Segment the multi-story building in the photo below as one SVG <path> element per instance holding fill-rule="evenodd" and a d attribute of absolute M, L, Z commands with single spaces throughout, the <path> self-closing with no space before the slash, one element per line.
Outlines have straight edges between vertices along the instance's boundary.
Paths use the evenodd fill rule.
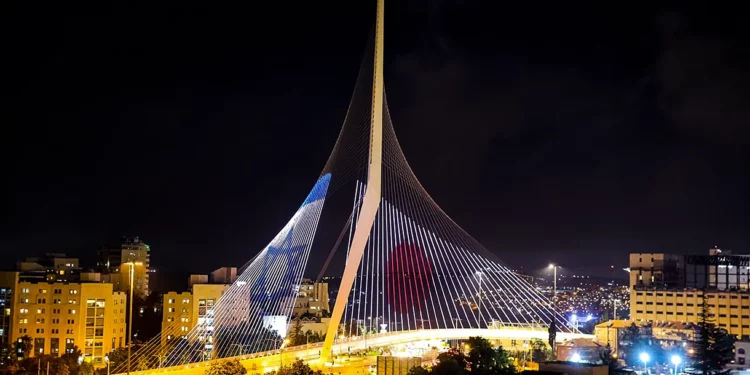
<path fill-rule="evenodd" d="M 708 319 L 739 338 L 746 339 L 750 338 L 750 290 L 748 286 L 748 271 L 750 267 L 750 256 L 735 255 L 716 249 L 711 249 L 708 255 L 681 255 L 638 253 L 630 255 L 630 307 L 631 319 L 638 321 L 698 323 L 701 318 L 701 308 L 704 300 L 708 308 Z"/>
<path fill-rule="evenodd" d="M 122 292 L 114 292 L 112 284 L 98 283 L 75 283 L 18 281 L 12 292 L 13 304 L 11 314 L 11 342 L 21 340 L 25 337 L 29 337 L 33 346 L 32 353 L 23 353 L 29 356 L 45 354 L 59 355 L 68 352 L 72 352 L 76 347 L 83 353 L 84 359 L 96 365 L 103 365 L 104 356 L 112 350 L 126 345 L 126 295 Z"/>
<path fill-rule="evenodd" d="M 190 333 L 194 326 L 199 325 L 205 332 L 192 335 L 195 339 L 204 340 L 206 336 L 210 335 L 212 314 L 212 309 L 230 285 L 226 284 L 192 284 L 189 291 L 183 292 L 168 292 L 163 297 L 162 343 L 164 344 L 175 338 L 184 337 Z"/>
<path fill-rule="evenodd" d="M 192 339 L 197 339 L 203 342 L 208 350 L 212 349 L 211 335 L 213 318 L 212 309 L 224 293 L 237 278 L 237 269 L 233 267 L 222 267 L 212 272 L 208 275 L 200 274 L 190 274 L 188 281 L 189 292 L 168 292 L 163 297 L 162 326 L 161 337 L 163 345 L 175 338 L 187 336 L 197 324 L 199 330 L 190 335 Z"/>
<path fill-rule="evenodd" d="M 58 282 L 63 282 L 78 281 L 80 274 L 79 260 L 76 258 L 71 258 L 61 253 L 47 253 L 42 256 L 36 257 L 28 257 L 23 261 L 18 263 L 18 270 L 20 273 L 20 281 L 41 282 L 47 281 Z"/>
<path fill-rule="evenodd" d="M 633 325 L 641 331 L 647 330 L 654 339 L 659 341 L 663 345 L 674 345 L 677 343 L 695 340 L 695 332 L 696 325 L 692 323 L 674 322 L 650 322 L 626 320 L 609 320 L 609 321 L 597 324 L 594 330 L 597 342 L 608 345 L 617 353 L 619 353 L 619 344 L 625 332 Z"/>
<path fill-rule="evenodd" d="M 188 283 L 188 287 L 192 287 L 195 284 L 208 284 L 209 282 L 209 277 L 208 275 L 200 274 L 192 274 L 189 276 Z"/>
<path fill-rule="evenodd" d="M 101 249 L 97 253 L 97 269 L 102 275 L 102 280 L 113 284 L 116 291 L 129 291 L 130 285 L 130 277 L 131 267 L 133 272 L 134 294 L 142 298 L 147 297 L 150 293 L 149 285 L 150 263 L 150 247 L 137 237 L 129 238 L 124 237 L 119 245 Z"/>
<path fill-rule="evenodd" d="M 233 267 L 223 267 L 211 272 L 210 277 L 211 283 L 220 284 L 231 284 L 235 282 L 237 278 L 237 268 Z"/>
<path fill-rule="evenodd" d="M 328 284 L 326 283 L 315 283 L 308 279 L 304 279 L 300 285 L 295 303 L 293 312 L 295 315 L 310 314 L 317 316 L 322 316 L 330 311 Z"/>
<path fill-rule="evenodd" d="M 11 335 L 12 331 L 14 304 L 14 293 L 18 284 L 19 278 L 18 272 L 0 272 L 0 363 L 5 358 L 12 339 Z"/>

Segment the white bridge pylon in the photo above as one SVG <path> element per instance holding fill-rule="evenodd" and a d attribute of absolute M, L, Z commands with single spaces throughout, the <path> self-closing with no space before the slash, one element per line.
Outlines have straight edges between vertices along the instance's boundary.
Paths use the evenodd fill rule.
<path fill-rule="evenodd" d="M 248 356 L 273 353 L 282 347 L 293 315 L 301 281 L 305 275 L 324 206 L 344 187 L 353 186 L 352 206 L 352 210 L 328 261 L 347 233 L 347 258 L 324 342 L 314 345 L 316 358 L 327 361 L 344 345 L 361 345 L 350 338 L 367 336 L 370 346 L 416 341 L 428 338 L 448 339 L 482 335 L 487 338 L 548 339 L 548 326 L 555 322 L 558 341 L 568 337 L 591 337 L 580 334 L 539 290 L 499 260 L 454 222 L 432 199 L 411 170 L 398 142 L 389 113 L 383 80 L 384 28 L 384 0 L 377 0 L 377 13 L 373 43 L 363 62 L 341 132 L 328 161 L 313 189 L 289 222 L 242 270 L 237 279 L 213 306 L 205 306 L 194 323 L 189 316 L 182 316 L 163 332 L 136 352 L 133 369 L 195 366 L 242 353 Z M 126 372 L 121 364 L 112 373 Z M 284 351 L 303 351 L 299 348 L 285 348 Z"/>

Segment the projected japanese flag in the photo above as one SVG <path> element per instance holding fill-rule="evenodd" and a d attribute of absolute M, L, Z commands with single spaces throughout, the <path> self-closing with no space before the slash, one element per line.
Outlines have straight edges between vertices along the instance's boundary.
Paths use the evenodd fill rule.
<path fill-rule="evenodd" d="M 388 258 L 386 265 L 387 276 L 386 281 L 386 292 L 389 304 L 395 312 L 406 314 L 421 311 L 431 287 L 432 266 L 421 247 L 415 244 L 404 242 L 395 247 Z"/>

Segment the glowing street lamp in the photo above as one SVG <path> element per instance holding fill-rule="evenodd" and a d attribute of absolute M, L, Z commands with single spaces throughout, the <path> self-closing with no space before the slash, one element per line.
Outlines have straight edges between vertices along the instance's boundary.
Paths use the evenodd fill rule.
<path fill-rule="evenodd" d="M 576 363 L 580 363 L 581 362 L 581 358 L 580 354 L 576 352 L 577 353 L 573 353 L 573 355 L 571 357 L 571 361 Z"/>
<path fill-rule="evenodd" d="M 557 275 L 557 270 L 558 266 L 554 264 L 550 264 L 548 267 L 553 269 L 553 301 L 556 302 L 556 293 L 557 289 L 556 285 L 557 279 L 556 273 Z"/>
<path fill-rule="evenodd" d="M 647 373 L 648 373 L 647 363 L 650 359 L 649 353 L 643 352 L 640 355 L 640 360 L 643 362 L 644 366 L 644 372 Z"/>
<path fill-rule="evenodd" d="M 131 367 L 131 357 L 132 337 L 133 305 L 134 276 L 134 271 L 135 265 L 141 265 L 144 263 L 131 261 L 123 264 L 127 264 L 130 266 L 129 277 L 129 320 L 127 328 L 128 332 L 127 345 L 128 343 L 127 362 L 127 374 L 130 375 Z"/>
<path fill-rule="evenodd" d="M 674 374 L 677 375 L 678 373 L 678 367 L 681 362 L 681 357 L 677 355 L 673 355 L 671 358 L 671 361 L 674 366 L 675 366 L 674 370 Z"/>
<path fill-rule="evenodd" d="M 481 308 L 482 288 L 482 278 L 483 274 L 481 271 L 477 271 L 476 270 L 475 275 L 477 275 L 479 279 L 479 292 L 477 308 L 477 312 L 479 316 L 477 323 L 478 324 L 478 328 L 481 328 Z"/>

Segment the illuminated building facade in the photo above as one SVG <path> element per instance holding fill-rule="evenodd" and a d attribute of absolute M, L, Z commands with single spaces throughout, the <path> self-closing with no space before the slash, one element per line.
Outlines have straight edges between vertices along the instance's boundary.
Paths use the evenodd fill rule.
<path fill-rule="evenodd" d="M 630 254 L 630 270 L 631 302 L 630 307 L 631 319 L 638 321 L 653 322 L 671 322 L 698 323 L 701 318 L 701 307 L 705 298 L 709 313 L 709 318 L 718 326 L 741 339 L 750 339 L 750 290 L 748 286 L 748 273 L 750 269 L 750 256 L 734 255 L 719 249 L 711 249 L 708 255 L 680 255 L 653 253 L 640 253 Z"/>
<path fill-rule="evenodd" d="M 144 298 L 150 294 L 149 283 L 149 275 L 152 271 L 150 268 L 150 246 L 146 244 L 137 237 L 127 238 L 124 237 L 118 246 L 102 249 L 97 252 L 97 269 L 102 275 L 102 280 L 113 284 L 116 291 L 129 291 L 130 283 L 130 267 L 133 267 L 134 295 Z"/>
<path fill-rule="evenodd" d="M 11 341 L 17 341 L 28 335 L 33 345 L 31 356 L 44 354 L 59 355 L 72 352 L 76 346 L 83 354 L 85 360 L 99 366 L 104 364 L 104 356 L 110 351 L 125 345 L 126 331 L 126 295 L 122 292 L 114 292 L 112 284 L 100 283 L 56 283 L 18 282 L 12 293 L 13 299 Z"/>

